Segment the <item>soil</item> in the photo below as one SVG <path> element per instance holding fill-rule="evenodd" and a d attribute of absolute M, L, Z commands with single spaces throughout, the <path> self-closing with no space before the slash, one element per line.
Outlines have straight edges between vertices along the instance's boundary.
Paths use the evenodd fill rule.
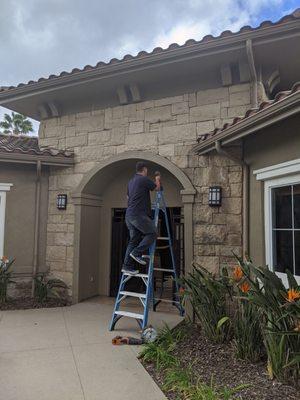
<path fill-rule="evenodd" d="M 210 342 L 202 335 L 199 327 L 195 326 L 191 326 L 186 337 L 178 344 L 175 353 L 179 360 L 182 368 L 193 365 L 193 370 L 195 374 L 195 382 L 198 378 L 199 381 L 210 385 L 212 381 L 216 388 L 234 388 L 240 385 L 250 385 L 237 393 L 233 398 L 244 400 L 300 400 L 299 390 L 293 387 L 285 385 L 275 381 L 270 380 L 267 373 L 265 361 L 253 364 L 243 360 L 239 360 L 234 357 L 234 349 L 231 343 L 219 345 L 214 344 Z M 153 364 L 144 364 L 145 368 L 161 388 L 164 381 L 164 372 L 156 370 Z M 175 393 L 165 393 L 169 400 L 174 400 L 179 398 Z"/>
<path fill-rule="evenodd" d="M 47 299 L 47 301 L 43 302 L 42 303 L 37 301 L 37 300 L 30 297 L 22 297 L 14 299 L 9 299 L 4 303 L 0 303 L 0 311 L 9 310 L 23 310 L 27 309 L 48 308 L 61 307 L 70 305 L 71 303 L 68 299 L 54 298 Z"/>

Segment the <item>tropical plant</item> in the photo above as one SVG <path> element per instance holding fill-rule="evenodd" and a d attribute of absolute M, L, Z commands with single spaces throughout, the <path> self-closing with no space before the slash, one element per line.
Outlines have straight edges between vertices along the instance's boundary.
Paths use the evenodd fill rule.
<path fill-rule="evenodd" d="M 0 260 L 0 303 L 3 303 L 7 301 L 7 293 L 8 285 L 11 283 L 15 283 L 11 279 L 11 267 L 14 261 L 14 259 L 10 259 L 6 257 L 3 256 Z"/>
<path fill-rule="evenodd" d="M 238 258 L 242 270 L 250 286 L 248 300 L 257 306 L 261 311 L 261 323 L 264 342 L 268 357 L 268 370 L 270 377 L 296 385 L 299 384 L 300 372 L 300 288 L 290 271 L 286 271 L 290 288 L 286 289 L 281 280 L 275 273 L 266 268 L 256 267 L 250 260 L 246 262 Z"/>
<path fill-rule="evenodd" d="M 255 304 L 249 301 L 250 285 L 246 278 L 240 265 L 239 265 L 234 268 L 232 280 L 233 282 L 234 298 L 236 307 L 234 317 L 232 318 L 232 322 L 234 337 L 233 341 L 237 358 L 244 359 L 255 362 L 262 358 L 264 351 L 264 347 L 260 324 L 261 318 L 261 313 L 259 307 Z M 249 274 L 249 269 L 245 264 L 244 266 Z"/>
<path fill-rule="evenodd" d="M 69 288 L 68 287 L 62 280 L 53 278 L 54 279 L 49 279 L 47 275 L 48 274 L 39 274 L 41 275 L 37 275 L 34 279 L 34 296 L 38 301 L 39 302 L 44 302 L 50 298 L 59 297 L 60 297 L 60 293 L 62 289 L 64 291 Z"/>
<path fill-rule="evenodd" d="M 4 134 L 15 134 L 13 135 L 27 134 L 31 132 L 33 132 L 33 126 L 31 121 L 25 116 L 21 114 L 12 112 L 11 115 L 10 115 L 6 113 L 4 114 L 4 118 L 2 122 L 0 122 L 0 128 L 2 128 Z"/>
<path fill-rule="evenodd" d="M 184 288 L 184 299 L 190 301 L 194 311 L 207 338 L 217 343 L 222 343 L 228 338 L 230 331 L 229 317 L 227 315 L 227 309 L 226 307 L 227 299 L 231 294 L 227 270 L 223 269 L 221 274 L 217 277 L 202 267 L 194 265 L 193 267 L 193 271 L 181 279 L 180 283 Z"/>

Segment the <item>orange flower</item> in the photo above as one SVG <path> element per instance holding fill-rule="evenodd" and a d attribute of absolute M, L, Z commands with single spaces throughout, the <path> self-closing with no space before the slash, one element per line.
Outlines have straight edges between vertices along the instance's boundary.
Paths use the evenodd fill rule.
<path fill-rule="evenodd" d="M 250 284 L 248 282 L 244 282 L 239 286 L 240 290 L 244 293 L 247 293 L 250 289 Z"/>
<path fill-rule="evenodd" d="M 243 276 L 243 272 L 240 266 L 236 266 L 234 269 L 233 274 L 233 279 L 237 282 L 239 282 L 242 278 Z"/>
<path fill-rule="evenodd" d="M 1 259 L 1 261 L 4 263 L 6 263 L 10 260 L 6 257 L 4 255 Z"/>
<path fill-rule="evenodd" d="M 182 287 L 180 287 L 179 290 L 179 295 L 182 296 L 185 294 L 185 289 Z"/>
<path fill-rule="evenodd" d="M 289 302 L 293 302 L 299 299 L 300 299 L 300 291 L 299 291 L 295 289 L 292 288 L 287 291 L 286 301 L 287 300 Z"/>

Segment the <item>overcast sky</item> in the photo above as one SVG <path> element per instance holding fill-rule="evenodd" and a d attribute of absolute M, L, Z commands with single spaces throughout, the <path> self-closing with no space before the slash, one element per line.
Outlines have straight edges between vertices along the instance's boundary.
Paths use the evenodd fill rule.
<path fill-rule="evenodd" d="M 135 55 L 141 50 L 151 51 L 156 46 L 165 47 L 174 42 L 182 44 L 189 38 L 200 39 L 207 34 L 217 35 L 222 31 L 228 29 L 236 31 L 244 25 L 256 26 L 262 21 L 268 19 L 275 21 L 300 6 L 300 0 L 134 0 L 0 0 L 0 46 L 1 50 L 0 75 L 0 86 L 13 85 L 33 79 L 44 77 L 77 67 L 81 68 L 87 64 L 94 65 L 99 61 L 106 61 L 115 57 L 119 58 L 128 53 Z M 0 107 L 0 120 L 6 110 Z"/>

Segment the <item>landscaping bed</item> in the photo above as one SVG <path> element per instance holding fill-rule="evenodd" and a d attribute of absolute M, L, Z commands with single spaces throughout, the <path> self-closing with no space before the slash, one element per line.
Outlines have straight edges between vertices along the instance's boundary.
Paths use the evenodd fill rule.
<path fill-rule="evenodd" d="M 289 288 L 285 287 L 279 277 L 267 268 L 255 266 L 249 259 L 245 261 L 237 257 L 237 265 L 233 268 L 224 266 L 216 275 L 194 264 L 193 271 L 179 280 L 182 303 L 189 302 L 193 309 L 197 324 L 182 324 L 172 331 L 167 327 L 161 332 L 155 342 L 146 344 L 141 354 L 141 358 L 145 367 L 158 383 L 169 399 L 202 400 L 228 400 L 232 399 L 251 400 L 299 400 L 300 372 L 300 287 L 291 273 L 287 271 Z"/>
<path fill-rule="evenodd" d="M 194 384 L 198 381 L 209 386 L 213 386 L 216 392 L 220 389 L 234 389 L 240 386 L 246 385 L 232 395 L 227 399 L 258 400 L 299 400 L 299 392 L 296 388 L 282 384 L 275 380 L 270 379 L 267 372 L 265 360 L 256 364 L 252 364 L 246 361 L 237 359 L 234 355 L 234 351 L 232 343 L 222 344 L 214 344 L 205 338 L 198 325 L 189 325 L 185 329 L 184 337 L 177 343 L 172 353 L 178 361 L 181 369 L 185 370 L 191 368 L 193 375 Z M 144 367 L 165 393 L 166 397 L 171 400 L 184 399 L 174 390 L 166 390 L 165 384 L 166 372 L 166 368 L 157 368 L 154 362 L 143 362 Z M 224 399 L 227 397 L 207 397 L 207 399 Z"/>
<path fill-rule="evenodd" d="M 7 299 L 5 303 L 0 303 L 0 311 L 11 310 L 23 310 L 28 309 L 47 308 L 51 308 L 67 306 L 71 305 L 71 303 L 68 299 L 56 298 L 50 298 L 45 301 L 41 302 L 34 298 L 30 297 L 19 297 L 21 298 Z"/>

